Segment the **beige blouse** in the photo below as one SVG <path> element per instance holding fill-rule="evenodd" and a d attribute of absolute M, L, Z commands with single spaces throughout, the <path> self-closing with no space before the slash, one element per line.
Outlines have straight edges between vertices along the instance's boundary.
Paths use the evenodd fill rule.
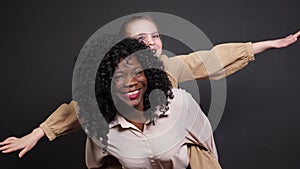
<path fill-rule="evenodd" d="M 157 111 L 154 125 L 148 121 L 144 125 L 143 131 L 139 130 L 137 127 L 130 123 L 122 116 L 118 114 L 114 120 L 107 125 L 109 125 L 108 140 L 107 153 L 103 153 L 103 146 L 102 142 L 96 139 L 87 138 L 86 151 L 86 161 L 88 168 L 99 168 L 104 165 L 110 166 L 115 165 L 116 162 L 110 162 L 106 161 L 106 157 L 110 155 L 117 158 L 123 168 L 134 169 L 146 168 L 169 169 L 177 168 L 175 169 L 186 168 L 189 162 L 186 143 L 193 143 L 192 140 L 196 139 L 206 147 L 217 159 L 217 152 L 210 123 L 206 116 L 201 110 L 197 102 L 193 99 L 191 95 L 184 90 L 180 89 L 173 89 L 174 98 L 170 100 L 169 109 L 164 116 L 160 117 L 161 112 Z"/>
<path fill-rule="evenodd" d="M 210 50 L 199 51 L 186 55 L 182 55 L 169 58 L 163 54 L 160 59 L 164 62 L 165 68 L 171 82 L 174 87 L 178 87 L 178 82 L 182 82 L 187 80 L 196 79 L 219 79 L 229 75 L 241 69 L 246 66 L 249 62 L 254 60 L 254 55 L 251 42 L 246 43 L 229 43 L 217 45 Z M 61 135 L 67 134 L 80 128 L 80 124 L 77 118 L 74 106 L 74 101 L 72 101 L 68 104 L 64 103 L 55 110 L 40 126 L 50 141 Z"/>

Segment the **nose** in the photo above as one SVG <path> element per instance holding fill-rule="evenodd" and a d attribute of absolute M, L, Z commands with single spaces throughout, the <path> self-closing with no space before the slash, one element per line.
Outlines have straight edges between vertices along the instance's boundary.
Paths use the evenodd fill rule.
<path fill-rule="evenodd" d="M 156 44 L 155 43 L 154 38 L 153 40 L 152 36 L 147 35 L 144 41 L 145 44 L 149 46 Z"/>
<path fill-rule="evenodd" d="M 135 86 L 136 84 L 137 86 L 137 80 L 135 76 L 129 76 L 125 79 L 124 84 L 124 86 L 127 87 L 131 88 Z"/>

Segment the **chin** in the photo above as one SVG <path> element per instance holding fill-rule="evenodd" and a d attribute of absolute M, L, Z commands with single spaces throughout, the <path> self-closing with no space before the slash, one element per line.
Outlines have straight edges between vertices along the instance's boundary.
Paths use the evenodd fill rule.
<path fill-rule="evenodd" d="M 128 105 L 133 106 L 131 107 L 138 108 L 136 107 L 140 106 L 140 104 L 143 104 L 139 101 L 129 101 Z"/>

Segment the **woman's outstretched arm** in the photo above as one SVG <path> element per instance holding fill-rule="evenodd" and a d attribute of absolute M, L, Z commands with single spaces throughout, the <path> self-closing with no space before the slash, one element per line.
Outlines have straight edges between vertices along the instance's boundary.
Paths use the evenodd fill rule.
<path fill-rule="evenodd" d="M 298 33 L 292 34 L 284 38 L 277 39 L 273 40 L 260 41 L 260 42 L 253 43 L 253 50 L 254 54 L 257 54 L 262 52 L 268 49 L 275 48 L 283 48 L 288 46 L 296 42 L 298 37 L 300 36 L 300 31 L 296 32 Z"/>
<path fill-rule="evenodd" d="M 20 150 L 19 157 L 20 158 L 24 156 L 27 152 L 31 150 L 44 135 L 44 133 L 42 129 L 38 127 L 39 128 L 36 128 L 30 133 L 20 138 L 14 137 L 15 136 L 9 137 L 0 143 L 0 151 L 2 151 L 2 153 L 8 153 Z"/>

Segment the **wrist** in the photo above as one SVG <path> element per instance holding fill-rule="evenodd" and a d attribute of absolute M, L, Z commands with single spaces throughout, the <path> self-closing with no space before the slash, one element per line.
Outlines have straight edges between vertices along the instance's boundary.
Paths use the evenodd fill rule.
<path fill-rule="evenodd" d="M 266 42 L 265 48 L 267 49 L 276 48 L 277 48 L 277 46 L 278 42 L 275 40 L 269 40 L 267 41 Z"/>
<path fill-rule="evenodd" d="M 38 139 L 42 138 L 45 134 L 43 130 L 39 127 L 37 128 L 35 128 L 32 132 L 33 135 Z"/>
<path fill-rule="evenodd" d="M 274 41 L 266 40 L 268 41 L 264 41 L 253 43 L 252 45 L 254 53 L 255 54 L 257 54 L 263 52 L 268 49 L 276 47 L 275 46 L 275 45 Z"/>

